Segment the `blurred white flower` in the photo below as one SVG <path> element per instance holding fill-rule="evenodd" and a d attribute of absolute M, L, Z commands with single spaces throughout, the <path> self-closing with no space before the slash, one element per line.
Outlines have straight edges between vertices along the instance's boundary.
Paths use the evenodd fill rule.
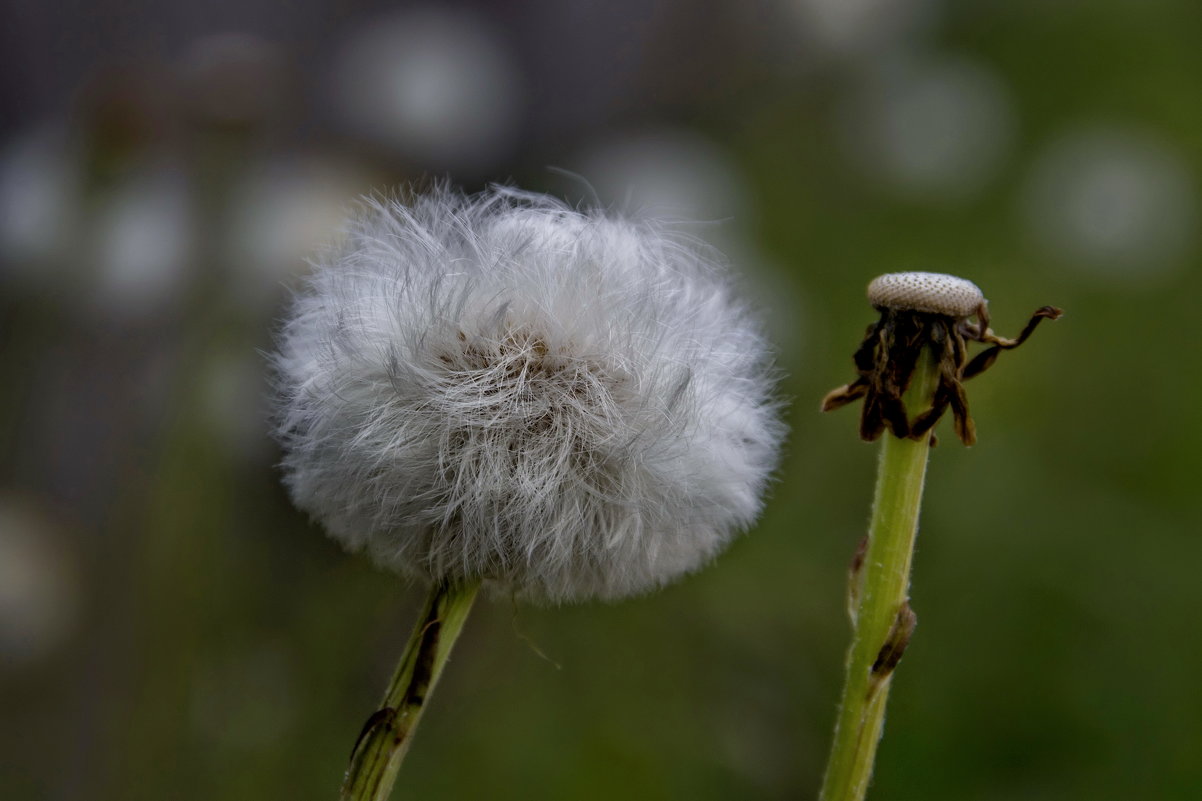
<path fill-rule="evenodd" d="M 860 89 L 850 95 L 838 113 L 839 136 L 849 158 L 865 172 L 894 190 L 913 196 L 959 200 L 980 190 L 996 173 L 1012 141 L 1016 124 L 1008 92 L 998 76 L 981 64 L 957 58 L 886 61 L 875 66 Z"/>
<path fill-rule="evenodd" d="M 333 72 L 333 100 L 350 132 L 414 160 L 428 169 L 484 169 L 511 146 L 524 99 L 522 83 L 512 58 L 487 22 L 463 9 L 453 10 L 433 6 L 412 8 L 369 21 L 342 44 Z"/>
<path fill-rule="evenodd" d="M 35 663 L 51 655 L 65 640 L 74 622 L 77 598 L 76 576 L 73 563 L 54 527 L 34 506 L 16 496 L 0 495 L 0 664 L 22 665 Z"/>
<path fill-rule="evenodd" d="M 323 245 L 335 239 L 346 216 L 362 185 L 362 178 L 353 167 L 312 159 L 279 159 L 249 172 L 232 195 L 227 259 L 236 291 L 232 294 L 248 307 L 269 310 L 274 309 L 286 285 L 305 270 L 307 257 Z"/>
<path fill-rule="evenodd" d="M 1150 136 L 1116 127 L 1096 126 L 1070 131 L 1049 144 L 1037 159 L 1026 184 L 1021 208 L 1024 224 L 1034 240 L 1054 256 L 1099 274 L 1123 278 L 1147 277 L 1180 267 L 1196 244 L 1199 207 L 1195 181 L 1186 162 L 1166 144 Z"/>
<path fill-rule="evenodd" d="M 703 564 L 756 517 L 781 437 L 764 340 L 722 271 L 698 246 L 656 225 L 576 212 L 549 198 L 502 189 L 469 199 L 441 189 L 413 203 L 373 202 L 354 223 L 344 247 L 323 261 L 284 327 L 277 356 L 279 421 L 286 479 L 295 500 L 350 549 L 367 549 L 378 563 L 410 576 L 434 580 L 481 577 L 527 598 L 555 601 L 619 597 L 647 591 Z"/>
<path fill-rule="evenodd" d="M 31 278 L 27 273 L 44 268 L 45 262 L 60 259 L 70 250 L 70 236 L 77 226 L 79 176 L 75 162 L 58 133 L 45 127 L 38 127 L 6 144 L 0 157 L 0 264 L 0 268 Z"/>
<path fill-rule="evenodd" d="M 117 187 L 98 210 L 95 231 L 96 286 L 90 301 L 94 307 L 108 315 L 136 317 L 160 311 L 172 304 L 182 293 L 195 246 L 193 212 L 187 180 L 180 170 L 167 166 L 145 168 L 130 175 Z"/>
<path fill-rule="evenodd" d="M 592 186 L 602 203 L 637 214 L 686 220 L 715 221 L 736 218 L 743 222 L 749 213 L 750 199 L 744 178 L 721 147 L 695 131 L 664 128 L 626 136 L 606 139 L 593 145 L 578 160 L 578 171 Z"/>
<path fill-rule="evenodd" d="M 782 0 L 795 16 L 803 43 L 825 54 L 847 57 L 878 58 L 892 48 L 908 41 L 931 25 L 938 7 L 937 0 Z"/>

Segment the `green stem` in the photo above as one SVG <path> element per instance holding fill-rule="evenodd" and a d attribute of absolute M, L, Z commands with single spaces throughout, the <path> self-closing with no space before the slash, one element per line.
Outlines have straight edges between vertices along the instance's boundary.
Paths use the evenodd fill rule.
<path fill-rule="evenodd" d="M 479 588 L 479 580 L 465 583 L 441 583 L 433 586 L 424 611 L 412 633 L 386 693 L 382 706 L 367 721 L 352 754 L 340 795 L 340 801 L 386 801 L 390 796 L 397 773 L 411 741 L 428 697 L 432 692 L 466 619 Z"/>
<path fill-rule="evenodd" d="M 854 633 L 847 660 L 844 690 L 820 801 L 861 801 L 865 796 L 883 726 L 885 708 L 893 669 L 905 648 L 915 621 L 907 601 L 913 552 L 929 450 L 929 434 L 918 440 L 900 439 L 888 433 L 883 437 L 867 549 L 851 577 L 851 605 Z M 935 360 L 926 348 L 920 356 L 904 400 L 911 415 L 930 407 L 938 376 Z"/>

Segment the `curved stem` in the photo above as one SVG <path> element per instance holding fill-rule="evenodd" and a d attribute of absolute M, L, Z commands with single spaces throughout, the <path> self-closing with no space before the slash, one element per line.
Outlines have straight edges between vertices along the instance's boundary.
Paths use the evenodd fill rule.
<path fill-rule="evenodd" d="M 412 633 L 385 695 L 382 706 L 368 720 L 356 743 L 340 794 L 340 801 L 386 801 L 390 796 L 396 776 L 419 721 L 427 699 L 432 692 L 466 619 L 479 588 L 479 580 L 466 583 L 440 583 L 432 588 L 423 613 Z"/>
<path fill-rule="evenodd" d="M 908 603 L 910 571 L 930 443 L 929 432 L 919 440 L 901 439 L 887 433 L 883 438 L 868 543 L 863 560 L 853 567 L 850 589 L 854 636 L 847 658 L 845 685 L 820 801 L 861 801 L 865 796 L 883 726 L 884 714 L 892 673 L 907 644 L 916 621 Z M 930 407 L 937 383 L 939 369 L 930 350 L 925 348 L 917 363 L 904 399 L 909 415 Z"/>

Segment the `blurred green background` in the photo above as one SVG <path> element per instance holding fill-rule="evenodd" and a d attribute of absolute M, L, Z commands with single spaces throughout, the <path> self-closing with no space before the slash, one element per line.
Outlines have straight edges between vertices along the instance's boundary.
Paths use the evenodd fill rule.
<path fill-rule="evenodd" d="M 1202 14 L 1194 0 L 1072 2 L 907 0 L 810 0 L 388 4 L 377 2 L 35 3 L 7 0 L 0 75 L 0 799 L 333 799 L 354 738 L 381 692 L 420 603 L 420 592 L 344 553 L 290 507 L 279 486 L 265 420 L 264 350 L 309 251 L 330 239 L 354 196 L 435 174 L 473 190 L 495 179 L 630 211 L 704 221 L 688 229 L 726 250 L 770 315 L 791 404 L 789 449 L 761 524 L 703 572 L 657 594 L 625 603 L 544 609 L 486 600 L 474 612 L 402 773 L 397 799 L 811 799 L 826 756 L 848 634 L 843 595 L 846 566 L 866 523 L 876 448 L 857 441 L 855 411 L 818 415 L 822 393 L 852 378 L 851 354 L 874 316 L 862 293 L 874 274 L 908 268 L 958 273 L 986 290 L 998 332 L 1011 335 L 1043 303 L 1068 311 L 969 387 L 981 444 L 965 450 L 946 432 L 931 467 L 912 595 L 920 626 L 896 677 L 873 799 L 1195 799 L 1202 796 L 1201 513 L 1199 174 L 1202 167 Z"/>

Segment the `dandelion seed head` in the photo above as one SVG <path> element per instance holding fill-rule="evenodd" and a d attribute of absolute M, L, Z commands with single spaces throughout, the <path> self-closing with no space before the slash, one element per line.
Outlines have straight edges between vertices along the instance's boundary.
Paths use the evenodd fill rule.
<path fill-rule="evenodd" d="M 703 565 L 757 516 L 782 435 L 768 353 L 757 322 L 734 295 L 728 275 L 704 247 L 651 221 L 634 221 L 577 211 L 546 197 L 500 188 L 472 198 L 440 188 L 405 205 L 392 199 L 366 202 L 339 250 L 322 259 L 282 329 L 277 356 L 278 438 L 284 447 L 284 477 L 295 501 L 343 544 L 406 576 L 432 581 L 482 578 L 499 591 L 548 602 L 629 596 L 652 589 Z"/>

